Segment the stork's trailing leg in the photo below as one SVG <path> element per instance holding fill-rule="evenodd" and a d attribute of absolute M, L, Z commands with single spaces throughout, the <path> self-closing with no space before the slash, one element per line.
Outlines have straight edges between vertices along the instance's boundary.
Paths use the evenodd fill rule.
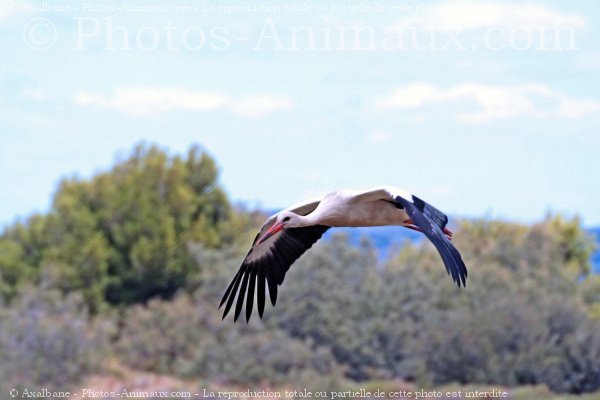
<path fill-rule="evenodd" d="M 423 232 L 422 229 L 415 225 L 411 219 L 406 219 L 408 220 L 403 221 L 404 227 L 420 232 Z M 453 233 L 445 227 L 444 226 L 443 231 L 443 232 L 448 239 L 452 240 Z"/>

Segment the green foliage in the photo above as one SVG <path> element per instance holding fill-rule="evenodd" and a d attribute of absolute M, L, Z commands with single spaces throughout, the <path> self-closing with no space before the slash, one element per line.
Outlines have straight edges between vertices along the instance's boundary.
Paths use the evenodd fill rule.
<path fill-rule="evenodd" d="M 100 310 L 106 303 L 127 304 L 142 302 L 155 296 L 168 297 L 184 286 L 190 278 L 198 273 L 199 265 L 189 256 L 188 247 L 189 243 L 201 243 L 212 248 L 233 241 L 232 228 L 227 226 L 232 219 L 230 206 L 224 193 L 217 184 L 217 170 L 214 160 L 197 148 L 192 148 L 185 159 L 178 156 L 170 157 L 165 151 L 153 146 L 138 145 L 130 157 L 119 162 L 111 171 L 99 174 L 90 180 L 68 179 L 62 181 L 53 201 L 52 209 L 48 215 L 32 217 L 26 224 L 18 224 L 6 231 L 0 238 L 0 279 L 2 294 L 9 299 L 24 284 L 40 277 L 43 271 L 49 274 L 58 288 L 65 292 L 80 291 L 93 311 Z"/>
<path fill-rule="evenodd" d="M 35 215 L 28 219 L 26 223 L 17 223 L 8 229 L 0 238 L 0 294 L 5 299 L 10 299 L 17 293 L 19 289 L 31 282 L 38 274 L 40 263 L 43 257 L 42 250 L 48 247 L 48 237 L 45 230 L 47 217 Z"/>
<path fill-rule="evenodd" d="M 499 267 L 516 272 L 523 278 L 541 281 L 550 286 L 545 288 L 562 292 L 572 290 L 578 279 L 589 274 L 591 268 L 590 260 L 594 247 L 593 238 L 581 229 L 580 221 L 576 218 L 568 220 L 560 216 L 550 217 L 530 227 L 523 225 L 484 220 L 463 222 L 460 226 L 461 235 L 457 239 L 462 253 L 468 258 L 487 263 L 496 262 Z"/>

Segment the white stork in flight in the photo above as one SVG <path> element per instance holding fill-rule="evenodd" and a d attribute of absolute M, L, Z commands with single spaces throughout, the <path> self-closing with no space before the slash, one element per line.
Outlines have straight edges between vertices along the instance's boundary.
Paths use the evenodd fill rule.
<path fill-rule="evenodd" d="M 262 319 L 265 305 L 265 294 L 267 285 L 271 302 L 275 306 L 278 286 L 282 284 L 286 273 L 292 264 L 318 240 L 331 227 L 360 227 L 393 225 L 406 227 L 424 233 L 437 249 L 448 273 L 459 287 L 466 284 L 467 270 L 459 252 L 451 242 L 452 234 L 446 227 L 449 218 L 439 210 L 417 197 L 401 189 L 390 187 L 383 187 L 365 191 L 339 190 L 328 194 L 323 197 L 292 206 L 268 218 L 261 228 L 241 266 L 225 292 L 219 307 L 226 303 L 223 318 L 228 314 L 237 295 L 234 322 L 238 319 L 246 298 L 246 320 L 250 320 L 256 291 L 256 296 L 259 315 Z"/>

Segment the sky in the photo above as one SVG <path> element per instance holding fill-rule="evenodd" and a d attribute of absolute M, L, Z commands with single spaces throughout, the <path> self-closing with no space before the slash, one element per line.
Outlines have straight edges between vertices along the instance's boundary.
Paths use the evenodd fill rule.
<path fill-rule="evenodd" d="M 454 216 L 497 218 L 530 224 L 550 212 L 581 216 L 585 226 L 600 226 L 600 3 L 587 1 L 349 1 L 103 1 L 0 1 L 0 228 L 49 208 L 60 179 L 74 176 L 85 179 L 108 169 L 140 142 L 156 143 L 173 154 L 184 153 L 191 145 L 198 144 L 218 160 L 221 183 L 233 200 L 271 209 L 282 207 L 340 188 L 358 189 L 386 185 L 407 189 Z"/>

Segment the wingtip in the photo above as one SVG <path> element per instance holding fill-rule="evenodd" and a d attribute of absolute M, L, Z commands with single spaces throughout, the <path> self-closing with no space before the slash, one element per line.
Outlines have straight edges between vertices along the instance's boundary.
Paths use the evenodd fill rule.
<path fill-rule="evenodd" d="M 228 291 L 226 291 L 219 304 L 218 309 L 219 311 L 225 303 L 228 297 Z"/>
<path fill-rule="evenodd" d="M 454 280 L 460 289 L 462 287 L 465 288 L 466 288 L 466 275 L 460 275 L 460 276 L 455 278 Z"/>
<path fill-rule="evenodd" d="M 245 318 L 247 323 L 248 323 L 252 315 L 252 308 L 248 308 L 246 309 L 246 313 L 245 317 L 247 318 Z"/>

